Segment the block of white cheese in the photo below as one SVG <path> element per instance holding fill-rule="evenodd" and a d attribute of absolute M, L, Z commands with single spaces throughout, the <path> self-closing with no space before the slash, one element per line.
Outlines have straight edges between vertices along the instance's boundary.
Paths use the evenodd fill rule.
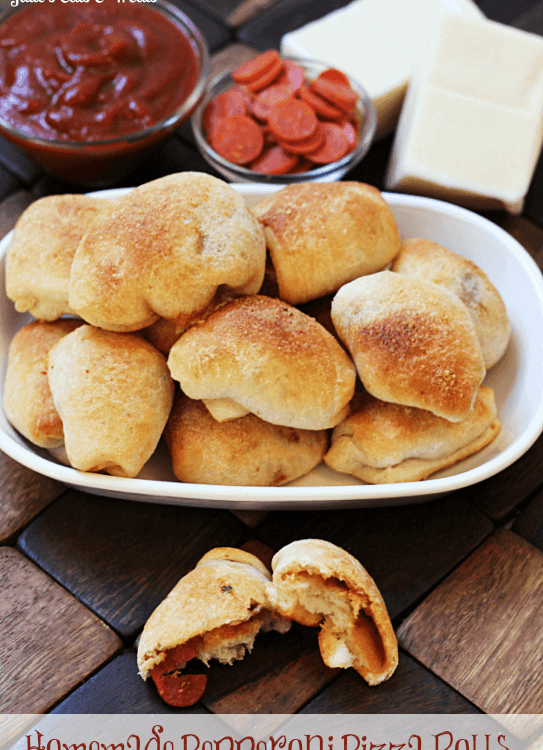
<path fill-rule="evenodd" d="M 477 209 L 504 209 L 514 214 L 521 211 L 541 147 L 543 134 L 543 37 L 487 20 L 477 21 L 456 16 L 447 18 L 442 27 L 438 43 L 410 84 L 398 125 L 386 177 L 386 188 L 439 198 Z"/>
<path fill-rule="evenodd" d="M 281 43 L 281 51 L 283 55 L 320 60 L 342 70 L 360 83 L 371 97 L 378 115 L 376 139 L 390 133 L 396 125 L 409 80 L 425 54 L 426 48 L 437 40 L 441 24 L 451 13 L 477 19 L 485 17 L 472 0 L 355 0 L 348 5 L 283 36 Z"/>

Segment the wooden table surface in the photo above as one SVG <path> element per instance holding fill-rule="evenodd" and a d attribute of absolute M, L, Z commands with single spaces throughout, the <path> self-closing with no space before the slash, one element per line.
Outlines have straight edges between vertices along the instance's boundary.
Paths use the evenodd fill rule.
<path fill-rule="evenodd" d="M 410 506 L 332 511 L 284 511 L 245 513 L 125 501 L 84 494 L 36 474 L 0 453 L 0 714 L 67 713 L 171 713 L 176 711 L 230 713 L 474 713 L 523 715 L 515 726 L 515 735 L 535 748 L 543 734 L 543 436 L 521 459 L 497 476 L 441 499 Z M 247 546 L 268 555 L 293 539 L 318 536 L 346 548 L 362 561 L 382 591 L 400 642 L 400 665 L 393 677 L 379 688 L 369 688 L 354 671 L 329 669 L 321 662 L 314 630 L 294 627 L 288 635 L 263 634 L 252 654 L 231 667 L 212 665 L 205 697 L 192 709 L 170 709 L 158 698 L 150 681 L 145 683 L 137 676 L 135 643 L 148 616 L 178 580 L 211 546 Z M 174 0 L 201 28 L 209 42 L 215 71 L 266 48 L 279 46 L 281 34 L 344 4 L 347 0 Z M 4 141 L 0 143 L 0 236 L 9 231 L 22 211 L 37 197 L 76 190 L 44 174 Z M 543 269 L 543 166 L 539 164 L 522 215 L 484 214 L 516 237 Z M 136 185 L 165 174 L 189 169 L 211 171 L 197 152 L 189 126 L 184 126 L 152 162 L 122 182 L 122 186 Z M 543 34 L 543 2 L 480 0 L 479 5 L 489 18 Z M 381 187 L 392 139 L 374 144 L 367 158 L 346 177 Z"/>

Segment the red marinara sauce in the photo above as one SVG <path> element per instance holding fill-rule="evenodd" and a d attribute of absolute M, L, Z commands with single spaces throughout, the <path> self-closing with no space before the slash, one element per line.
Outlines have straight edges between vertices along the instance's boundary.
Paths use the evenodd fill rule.
<path fill-rule="evenodd" d="M 195 87 L 199 74 L 196 55 L 182 29 L 162 13 L 151 6 L 107 0 L 80 0 L 84 5 L 60 2 L 36 4 L 20 10 L 0 25 L 0 119 L 29 136 L 55 140 L 92 142 L 122 137 L 149 127 L 175 113 Z"/>

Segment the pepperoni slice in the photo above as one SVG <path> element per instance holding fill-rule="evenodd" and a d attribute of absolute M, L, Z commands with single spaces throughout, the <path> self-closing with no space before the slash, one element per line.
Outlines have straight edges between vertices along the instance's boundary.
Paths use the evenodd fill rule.
<path fill-rule="evenodd" d="M 305 158 L 301 158 L 297 166 L 290 171 L 291 174 L 295 174 L 304 173 L 309 171 L 313 168 L 313 164 L 309 159 Z"/>
<path fill-rule="evenodd" d="M 329 80 L 325 78 L 318 78 L 310 82 L 310 87 L 312 91 L 325 99 L 333 105 L 336 106 L 343 112 L 349 111 L 355 106 L 358 99 L 358 95 L 350 86 L 346 86 Z"/>
<path fill-rule="evenodd" d="M 326 122 L 322 124 L 325 134 L 323 145 L 309 156 L 312 162 L 319 164 L 327 164 L 339 160 L 349 152 L 350 148 L 348 139 L 339 124 Z"/>
<path fill-rule="evenodd" d="M 342 116 L 342 110 L 336 107 L 310 89 L 309 87 L 304 85 L 299 92 L 300 97 L 310 106 L 314 109 L 317 114 L 324 118 L 331 119 L 336 119 Z"/>
<path fill-rule="evenodd" d="M 264 144 L 264 138 L 261 128 L 253 119 L 246 115 L 230 115 L 219 120 L 210 134 L 209 141 L 212 148 L 221 156 L 232 163 L 239 164 L 246 164 L 257 158 L 261 152 Z"/>
<path fill-rule="evenodd" d="M 294 62 L 288 59 L 284 61 L 284 70 L 282 75 L 278 82 L 279 83 L 289 85 L 296 94 L 305 82 L 305 71 L 301 66 Z"/>
<path fill-rule="evenodd" d="M 284 67 L 284 62 L 280 59 L 260 76 L 245 83 L 248 90 L 254 93 L 258 92 L 275 82 L 283 71 Z"/>
<path fill-rule="evenodd" d="M 168 704 L 175 707 L 188 707 L 194 705 L 204 694 L 207 683 L 207 675 L 203 674 L 188 674 L 174 673 L 176 674 L 165 675 L 154 680 L 157 690 L 162 699 Z"/>
<path fill-rule="evenodd" d="M 240 90 L 234 88 L 219 94 L 211 100 L 204 110 L 202 124 L 204 129 L 208 134 L 212 131 L 215 124 L 226 115 L 243 115 L 247 113 L 247 108 L 245 96 Z"/>
<path fill-rule="evenodd" d="M 279 141 L 279 145 L 281 145 L 283 149 L 289 153 L 305 155 L 303 154 L 309 154 L 319 148 L 323 144 L 325 136 L 324 130 L 321 123 L 319 123 L 313 135 L 302 141 L 293 142 L 283 141 Z"/>
<path fill-rule="evenodd" d="M 310 137 L 316 130 L 318 123 L 317 117 L 314 110 L 305 102 L 297 99 L 290 99 L 275 105 L 271 110 L 268 119 L 268 124 L 271 130 L 278 139 L 289 141 L 299 141 Z"/>
<path fill-rule="evenodd" d="M 288 84 L 280 84 L 278 83 L 267 88 L 260 92 L 255 98 L 251 105 L 250 110 L 254 116 L 261 120 L 267 120 L 272 107 L 279 102 L 284 101 L 293 97 L 293 91 Z"/>
<path fill-rule="evenodd" d="M 167 672 L 181 668 L 189 661 L 197 657 L 198 653 L 195 649 L 185 644 L 182 644 L 166 651 L 166 658 L 161 662 L 153 667 L 151 674 L 153 678 L 160 676 Z"/>
<path fill-rule="evenodd" d="M 272 67 L 278 63 L 281 59 L 278 51 L 273 48 L 262 53 L 256 57 L 240 65 L 233 71 L 231 75 L 234 80 L 239 83 L 245 83 L 257 79 Z"/>
<path fill-rule="evenodd" d="M 341 84 L 350 87 L 350 83 L 349 79 L 347 75 L 341 71 L 335 68 L 329 68 L 319 74 L 318 78 L 323 78 L 332 82 Z"/>
<path fill-rule="evenodd" d="M 291 172 L 295 169 L 300 158 L 296 155 L 287 153 L 278 145 L 267 148 L 258 159 L 251 163 L 250 169 L 254 171 L 266 174 L 285 174 Z"/>
<path fill-rule="evenodd" d="M 337 123 L 342 129 L 345 134 L 346 135 L 350 145 L 350 150 L 354 149 L 357 144 L 358 138 L 356 129 L 352 122 L 348 118 Z"/>

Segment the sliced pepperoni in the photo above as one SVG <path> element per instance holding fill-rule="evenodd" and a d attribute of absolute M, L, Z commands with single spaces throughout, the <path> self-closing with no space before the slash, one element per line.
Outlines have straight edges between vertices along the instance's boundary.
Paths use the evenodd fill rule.
<path fill-rule="evenodd" d="M 271 130 L 278 139 L 289 141 L 299 141 L 310 137 L 315 131 L 318 125 L 318 120 L 314 110 L 305 102 L 297 99 L 290 99 L 279 103 L 272 108 L 268 117 L 268 124 Z"/>
<path fill-rule="evenodd" d="M 167 674 L 157 678 L 153 678 L 158 692 L 162 699 L 169 705 L 176 707 L 186 707 L 194 705 L 204 694 L 207 683 L 207 675 L 203 674 L 182 674 L 178 672 L 173 674 Z"/>
<path fill-rule="evenodd" d="M 240 65 L 232 72 L 231 76 L 237 83 L 246 83 L 254 80 L 260 77 L 272 67 L 278 63 L 281 59 L 278 51 L 273 48 L 262 53 L 256 57 Z"/>
<path fill-rule="evenodd" d="M 310 88 L 313 93 L 317 94 L 333 105 L 337 107 L 343 112 L 347 112 L 353 108 L 358 100 L 358 94 L 349 86 L 334 82 L 327 79 L 319 77 L 310 82 Z"/>
<path fill-rule="evenodd" d="M 323 144 L 325 135 L 324 130 L 321 123 L 319 123 L 313 135 L 302 141 L 291 142 L 285 141 L 279 141 L 279 145 L 281 145 L 283 149 L 289 153 L 305 155 L 313 152 Z"/>
<path fill-rule="evenodd" d="M 244 115 L 230 115 L 219 120 L 211 132 L 209 140 L 212 148 L 222 157 L 235 164 L 246 164 L 257 158 L 261 152 L 264 145 L 264 137 L 260 127 L 251 117 Z"/>
<path fill-rule="evenodd" d="M 350 119 L 346 119 L 337 123 L 342 129 L 345 134 L 346 135 L 350 145 L 350 150 L 354 149 L 357 145 L 358 137 L 356 129 Z"/>
<path fill-rule="evenodd" d="M 185 644 L 182 644 L 166 651 L 166 658 L 152 668 L 151 677 L 160 676 L 167 672 L 181 668 L 189 661 L 197 657 L 198 653 L 195 649 Z"/>
<path fill-rule="evenodd" d="M 278 103 L 284 101 L 293 97 L 293 91 L 288 84 L 275 84 L 260 92 L 253 101 L 250 108 L 251 113 L 260 120 L 267 120 L 270 112 L 273 106 Z"/>
<path fill-rule="evenodd" d="M 284 68 L 284 63 L 280 58 L 275 64 L 260 76 L 245 83 L 245 85 L 249 91 L 255 93 L 260 91 L 275 82 L 276 80 L 282 73 Z"/>
<path fill-rule="evenodd" d="M 288 59 L 284 61 L 284 70 L 278 82 L 279 83 L 288 85 L 292 88 L 293 92 L 297 92 L 305 82 L 305 71 L 301 66 L 294 62 Z"/>
<path fill-rule="evenodd" d="M 302 157 L 299 161 L 297 166 L 290 171 L 291 174 L 295 174 L 304 173 L 309 171 L 313 168 L 313 164 L 309 159 Z"/>
<path fill-rule="evenodd" d="M 330 81 L 335 83 L 339 83 L 346 86 L 350 86 L 350 82 L 347 75 L 341 71 L 335 68 L 329 68 L 319 74 L 318 78 L 323 78 Z"/>
<path fill-rule="evenodd" d="M 308 105 L 314 109 L 317 114 L 326 119 L 336 119 L 342 116 L 343 114 L 342 110 L 336 107 L 310 89 L 307 85 L 303 85 L 299 92 L 299 95 Z"/>
<path fill-rule="evenodd" d="M 290 172 L 297 167 L 299 159 L 298 155 L 289 154 L 282 149 L 279 145 L 267 147 L 258 159 L 251 163 L 250 168 L 254 171 L 266 174 L 285 174 Z"/>
<path fill-rule="evenodd" d="M 310 160 L 317 164 L 327 164 L 338 160 L 342 158 L 349 152 L 350 148 L 348 139 L 339 124 L 326 122 L 321 124 L 325 132 L 325 138 L 322 146 L 314 152 L 309 155 Z"/>
<path fill-rule="evenodd" d="M 243 115 L 247 113 L 247 106 L 245 96 L 240 90 L 233 88 L 219 94 L 211 100 L 204 110 L 202 124 L 206 133 L 210 133 L 217 121 L 228 115 Z"/>

